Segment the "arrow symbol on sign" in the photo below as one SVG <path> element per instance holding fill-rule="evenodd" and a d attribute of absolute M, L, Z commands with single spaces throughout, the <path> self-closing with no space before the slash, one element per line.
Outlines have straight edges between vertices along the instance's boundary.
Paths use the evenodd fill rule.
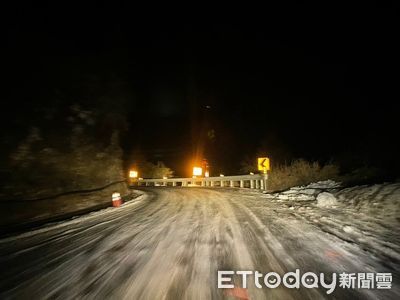
<path fill-rule="evenodd" d="M 268 167 L 264 164 L 266 161 L 266 159 L 263 159 L 261 163 L 261 166 L 265 168 Z"/>
<path fill-rule="evenodd" d="M 263 171 L 264 171 L 264 173 L 268 170 L 270 170 L 270 161 L 268 157 L 259 157 L 258 160 L 258 170 Z"/>

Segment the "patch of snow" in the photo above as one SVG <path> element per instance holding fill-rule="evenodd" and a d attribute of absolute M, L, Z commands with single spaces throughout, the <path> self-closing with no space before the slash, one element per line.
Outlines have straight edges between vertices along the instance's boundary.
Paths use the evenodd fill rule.
<path fill-rule="evenodd" d="M 293 187 L 295 188 L 292 188 L 286 191 L 282 192 L 282 194 L 289 195 L 294 194 L 298 194 L 302 189 L 298 187 Z"/>
<path fill-rule="evenodd" d="M 329 207 L 333 206 L 338 205 L 338 202 L 336 198 L 333 194 L 326 192 L 321 192 L 317 197 L 317 206 L 320 207 Z"/>
<path fill-rule="evenodd" d="M 275 199 L 284 200 L 293 200 L 304 201 L 308 201 L 315 200 L 315 197 L 310 195 L 299 193 L 289 194 L 285 194 L 281 193 L 283 194 L 275 194 L 274 197 Z"/>
<path fill-rule="evenodd" d="M 324 180 L 326 181 L 321 181 L 314 183 L 308 184 L 310 185 L 306 186 L 307 188 L 320 189 L 331 189 L 338 188 L 342 185 L 341 184 L 332 180 Z"/>
<path fill-rule="evenodd" d="M 316 196 L 322 192 L 328 191 L 332 192 L 337 191 L 338 187 L 340 187 L 340 183 L 338 183 L 332 180 L 325 180 L 327 181 L 322 181 L 310 184 L 306 186 L 301 186 L 293 187 L 285 191 L 277 193 L 270 194 L 267 196 L 272 198 L 281 200 L 298 201 L 312 201 L 316 199 Z"/>
<path fill-rule="evenodd" d="M 315 199 L 315 198 L 316 197 L 305 194 L 298 194 L 300 195 L 295 195 L 297 196 L 293 197 L 293 200 L 306 201 L 316 200 Z"/>
<path fill-rule="evenodd" d="M 305 188 L 307 189 L 303 189 L 302 192 L 304 194 L 310 195 L 314 195 L 319 192 L 315 189 Z"/>
<path fill-rule="evenodd" d="M 278 194 L 276 197 L 281 200 L 289 200 L 289 196 L 288 195 Z"/>

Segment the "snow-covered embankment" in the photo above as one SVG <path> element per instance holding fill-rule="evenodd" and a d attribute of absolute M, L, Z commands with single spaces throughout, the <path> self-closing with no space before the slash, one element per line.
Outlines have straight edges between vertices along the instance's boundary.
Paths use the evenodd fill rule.
<path fill-rule="evenodd" d="M 400 183 L 390 183 L 342 188 L 339 183 L 329 180 L 310 184 L 309 186 L 295 187 L 283 192 L 264 195 L 272 201 L 281 202 L 298 216 L 316 225 L 326 232 L 334 235 L 344 240 L 358 244 L 375 255 L 392 259 L 400 262 L 400 239 L 398 232 L 400 225 Z"/>

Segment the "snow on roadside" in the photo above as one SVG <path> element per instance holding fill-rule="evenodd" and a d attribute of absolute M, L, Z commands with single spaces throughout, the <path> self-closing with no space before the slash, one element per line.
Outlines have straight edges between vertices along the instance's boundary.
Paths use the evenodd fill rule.
<path fill-rule="evenodd" d="M 352 207 L 358 211 L 369 215 L 373 215 L 377 218 L 381 219 L 383 223 L 390 223 L 394 222 L 398 224 L 400 220 L 400 183 L 395 183 L 393 184 L 388 183 L 384 184 L 377 184 L 370 186 L 359 186 L 343 189 L 336 193 L 339 202 L 348 208 Z"/>
<path fill-rule="evenodd" d="M 126 202 L 119 208 L 110 207 L 78 216 L 70 218 L 69 220 L 65 220 L 61 221 L 48 223 L 36 229 L 7 237 L 0 239 L 0 244 L 7 243 L 11 241 L 15 241 L 17 239 L 26 238 L 30 237 L 50 231 L 57 230 L 70 227 L 72 225 L 77 224 L 95 219 L 101 216 L 105 217 L 109 217 L 121 213 L 121 209 L 122 209 L 134 206 L 146 198 L 146 193 L 139 191 L 134 191 L 141 194 L 132 200 Z M 104 222 L 108 222 L 105 219 Z"/>
<path fill-rule="evenodd" d="M 318 195 L 322 192 L 327 191 L 334 191 L 340 188 L 340 183 L 330 180 L 322 181 L 316 183 L 312 183 L 306 186 L 293 187 L 286 191 L 270 194 L 266 194 L 271 197 L 282 200 L 291 200 L 308 201 L 315 200 Z"/>
<path fill-rule="evenodd" d="M 336 198 L 333 194 L 327 192 L 323 192 L 319 194 L 318 195 L 316 198 L 318 207 L 330 207 L 338 205 L 338 202 Z"/>
<path fill-rule="evenodd" d="M 369 213 L 373 213 L 377 216 L 381 216 L 383 220 L 385 218 L 397 219 L 400 215 L 400 183 L 391 183 L 377 184 L 369 186 L 367 185 L 342 188 L 340 184 L 331 180 L 308 184 L 307 186 L 294 187 L 282 192 L 266 194 L 266 197 L 281 200 L 310 201 L 320 200 L 320 205 L 324 206 L 323 202 L 329 202 L 333 205 L 341 205 L 348 208 L 352 207 L 360 212 Z M 329 197 L 329 201 L 326 198 Z"/>
<path fill-rule="evenodd" d="M 312 183 L 307 186 L 308 188 L 321 189 L 329 189 L 338 188 L 342 185 L 341 184 L 332 180 L 328 180 L 324 181 L 320 181 L 315 183 Z"/>
<path fill-rule="evenodd" d="M 311 184 L 303 187 L 295 187 L 283 192 L 263 195 L 270 201 L 281 203 L 299 218 L 318 226 L 321 230 L 334 235 L 346 241 L 355 243 L 376 255 L 400 262 L 400 238 L 397 232 L 400 227 L 400 183 L 389 183 L 342 188 L 339 183 L 330 180 Z"/>

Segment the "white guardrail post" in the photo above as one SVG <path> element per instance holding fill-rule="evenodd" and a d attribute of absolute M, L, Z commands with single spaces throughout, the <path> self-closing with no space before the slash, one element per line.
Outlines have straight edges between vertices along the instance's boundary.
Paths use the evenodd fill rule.
<path fill-rule="evenodd" d="M 196 178 L 177 178 L 155 179 L 143 179 L 141 178 L 131 183 L 131 186 L 153 186 L 186 187 L 190 186 L 207 187 L 235 187 L 265 190 L 267 187 L 268 177 L 262 174 L 256 174 L 252 175 L 244 175 L 230 176 L 218 177 Z"/>

